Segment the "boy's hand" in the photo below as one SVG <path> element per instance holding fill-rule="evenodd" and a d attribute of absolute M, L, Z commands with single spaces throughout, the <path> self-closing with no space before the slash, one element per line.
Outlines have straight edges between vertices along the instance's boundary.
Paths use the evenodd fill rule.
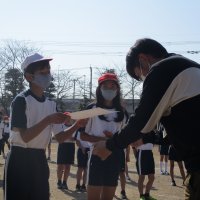
<path fill-rule="evenodd" d="M 65 122 L 66 120 L 70 120 L 72 118 L 70 116 L 59 112 L 57 113 L 52 114 L 47 117 L 49 125 L 50 124 L 61 124 Z"/>

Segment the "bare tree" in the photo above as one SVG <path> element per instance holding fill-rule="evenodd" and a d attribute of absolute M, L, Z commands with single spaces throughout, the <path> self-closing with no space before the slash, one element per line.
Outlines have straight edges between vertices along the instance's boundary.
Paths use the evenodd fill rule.
<path fill-rule="evenodd" d="M 33 47 L 32 47 L 27 43 L 23 41 L 10 40 L 6 40 L 6 41 L 1 42 L 0 51 L 0 69 L 1 73 L 0 86 L 0 102 L 1 106 L 3 106 L 6 112 L 8 112 L 7 110 L 11 101 L 17 93 L 18 93 L 23 89 L 24 89 L 25 84 L 23 74 L 20 68 L 22 61 L 24 60 L 26 56 L 38 51 L 39 50 Z"/>
<path fill-rule="evenodd" d="M 57 103 L 58 107 L 59 110 L 64 111 L 65 109 L 65 105 L 63 101 L 63 100 L 67 98 L 72 97 L 73 90 L 72 92 L 73 86 L 73 79 L 74 79 L 70 71 L 64 70 L 57 70 L 59 71 L 55 71 L 52 73 L 53 77 L 53 83 L 56 89 L 55 93 L 55 99 Z"/>
<path fill-rule="evenodd" d="M 39 50 L 35 48 L 30 46 L 29 44 L 23 41 L 11 40 L 6 40 L 3 45 L 0 49 L 0 71 L 4 69 L 16 68 L 20 69 L 20 66 L 24 59 L 29 55 Z"/>

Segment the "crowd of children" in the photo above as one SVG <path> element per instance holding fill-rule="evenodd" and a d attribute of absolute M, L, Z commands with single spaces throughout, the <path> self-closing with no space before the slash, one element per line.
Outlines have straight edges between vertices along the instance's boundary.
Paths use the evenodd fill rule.
<path fill-rule="evenodd" d="M 112 200 L 114 197 L 119 178 L 121 189 L 121 199 L 127 199 L 126 188 L 126 181 L 130 180 L 127 162 L 130 162 L 130 146 L 126 149 L 118 149 L 112 152 L 110 156 L 104 160 L 93 154 L 92 155 L 94 144 L 99 141 L 104 141 L 118 133 L 126 124 L 129 118 L 121 100 L 121 92 L 119 80 L 115 74 L 111 73 L 106 73 L 100 76 L 98 80 L 98 86 L 96 89 L 96 101 L 90 104 L 87 109 L 92 109 L 99 107 L 107 110 L 112 113 L 105 115 L 95 116 L 86 120 L 84 119 L 72 123 L 69 113 L 57 113 L 55 103 L 45 97 L 43 93 L 45 89 L 49 84 L 52 78 L 50 72 L 50 58 L 45 58 L 38 54 L 27 57 L 22 64 L 22 68 L 25 77 L 29 84 L 29 89 L 19 94 L 13 101 L 11 107 L 11 120 L 9 123 L 9 117 L 0 113 L 0 152 L 6 160 L 5 169 L 4 192 L 5 200 L 10 200 L 14 198 L 24 200 L 26 199 L 49 200 L 49 172 L 48 163 L 51 159 L 51 146 L 52 132 L 54 137 L 59 143 L 57 153 L 57 188 L 67 190 L 68 188 L 68 179 L 71 165 L 74 164 L 75 154 L 75 143 L 78 147 L 77 158 L 76 192 L 87 192 L 87 200 Z M 153 146 L 152 142 L 135 148 L 135 157 L 138 176 L 138 189 L 141 200 L 155 200 L 149 194 L 154 182 L 155 166 L 152 150 Z M 160 163 L 161 174 L 169 175 L 167 169 L 169 146 L 160 146 L 160 152 L 161 156 Z M 170 173 L 172 181 L 172 185 L 175 186 L 174 174 L 173 170 L 174 164 L 174 160 L 178 162 L 183 180 L 185 179 L 184 169 L 181 160 L 171 156 L 169 156 L 170 162 Z M 144 192 L 144 182 L 145 176 L 149 177 Z M 8 156 L 4 151 L 5 143 L 9 151 Z M 48 149 L 47 156 L 44 149 Z M 171 152 L 173 146 L 171 146 L 170 151 Z"/>

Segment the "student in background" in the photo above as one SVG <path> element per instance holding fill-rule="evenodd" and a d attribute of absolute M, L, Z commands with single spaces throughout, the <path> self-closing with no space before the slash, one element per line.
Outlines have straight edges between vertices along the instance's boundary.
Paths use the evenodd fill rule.
<path fill-rule="evenodd" d="M 127 181 L 131 181 L 131 179 L 129 175 L 128 166 L 128 162 L 130 162 L 130 153 L 131 145 L 128 145 L 127 149 L 126 147 L 125 156 L 126 161 L 125 164 L 125 171 L 126 179 Z"/>
<path fill-rule="evenodd" d="M 68 190 L 67 182 L 72 164 L 74 164 L 75 149 L 75 145 L 74 138 L 75 133 L 73 133 L 72 137 L 66 140 L 58 145 L 57 156 L 57 180 L 58 178 L 57 185 L 58 189 L 66 189 Z M 73 123 L 72 121 L 66 121 L 64 125 L 65 129 L 69 128 Z"/>
<path fill-rule="evenodd" d="M 169 150 L 169 146 L 171 145 L 167 144 L 162 144 L 157 147 L 159 147 L 160 157 L 160 174 L 163 175 L 169 175 L 168 170 L 168 166 Z M 162 135 L 161 137 L 163 138 L 167 135 L 165 130 L 163 126 L 160 123 L 158 130 L 159 131 L 160 131 Z"/>
<path fill-rule="evenodd" d="M 183 186 L 184 184 L 185 178 L 186 178 L 185 174 L 184 165 L 182 160 L 178 155 L 174 147 L 172 146 L 174 145 L 170 145 L 169 152 L 170 168 L 170 169 L 171 185 L 174 186 L 176 186 L 176 183 L 174 177 L 174 163 L 177 162 L 180 172 L 183 182 Z"/>
<path fill-rule="evenodd" d="M 4 158 L 6 158 L 5 149 L 5 143 L 7 146 L 8 150 L 10 150 L 9 136 L 10 136 L 9 122 L 9 118 L 8 116 L 4 116 L 3 119 L 4 126 L 3 129 L 2 137 L 3 137 L 2 152 L 3 152 Z"/>
<path fill-rule="evenodd" d="M 78 147 L 77 154 L 77 169 L 76 178 L 77 182 L 76 185 L 76 192 L 86 192 L 86 186 L 87 170 L 87 166 L 89 153 L 91 144 L 89 142 L 81 140 L 80 136 L 80 132 L 78 130 L 75 137 L 76 139 L 76 143 Z M 82 185 L 81 183 L 82 181 Z"/>
<path fill-rule="evenodd" d="M 50 161 L 51 161 L 51 147 L 52 139 L 52 135 L 50 139 L 50 140 L 46 149 L 47 153 L 47 160 Z"/>
<path fill-rule="evenodd" d="M 3 114 L 4 113 L 0 112 L 0 156 L 2 153 L 3 158 L 5 158 L 5 155 L 3 149 L 2 151 L 3 147 L 3 143 L 4 143 L 2 134 L 3 134 L 4 125 L 3 118 Z"/>
<path fill-rule="evenodd" d="M 155 177 L 155 164 L 152 149 L 153 149 L 153 145 L 152 143 L 148 143 L 140 146 L 135 149 L 136 153 L 136 165 L 138 176 L 139 176 L 138 181 L 138 188 L 140 196 L 140 200 L 157 200 L 151 196 L 150 195 L 150 191 L 153 185 L 153 184 Z M 145 187 L 144 186 L 145 176 L 149 177 Z"/>

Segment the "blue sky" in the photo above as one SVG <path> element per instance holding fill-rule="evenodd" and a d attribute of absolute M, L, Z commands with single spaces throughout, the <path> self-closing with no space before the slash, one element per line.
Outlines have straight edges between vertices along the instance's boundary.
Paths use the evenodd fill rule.
<path fill-rule="evenodd" d="M 73 72 L 83 74 L 89 73 L 89 67 L 102 67 L 125 66 L 125 56 L 128 50 L 134 43 L 136 39 L 144 37 L 149 37 L 157 40 L 163 44 L 169 52 L 174 52 L 179 53 L 200 63 L 200 54 L 190 54 L 186 51 L 200 50 L 200 28 L 199 24 L 200 14 L 200 0 L 194 0 L 190 1 L 186 0 L 167 1 L 157 0 L 76 0 L 58 0 L 54 1 L 50 0 L 20 0 L 16 1 L 12 0 L 3 0 L 0 5 L 0 40 L 10 39 L 27 41 L 34 46 L 42 49 L 43 54 L 54 58 L 52 65 L 52 69 L 72 69 Z"/>

